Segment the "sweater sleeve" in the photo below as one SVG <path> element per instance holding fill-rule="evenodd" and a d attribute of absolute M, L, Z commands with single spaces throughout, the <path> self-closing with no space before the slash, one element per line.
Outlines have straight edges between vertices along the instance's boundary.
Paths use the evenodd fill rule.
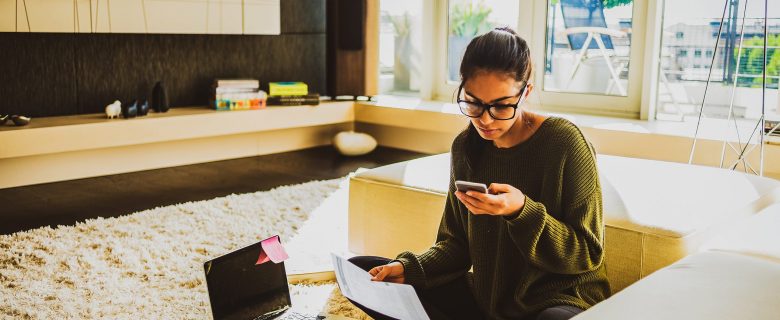
<path fill-rule="evenodd" d="M 562 170 L 561 211 L 557 214 L 549 212 L 544 204 L 527 197 L 524 206 L 516 216 L 507 220 L 512 240 L 520 250 L 526 254 L 531 263 L 543 270 L 561 274 L 576 274 L 594 270 L 601 265 L 603 258 L 603 242 L 602 199 L 594 155 L 588 143 L 580 134 L 578 143 L 566 152 Z"/>
<path fill-rule="evenodd" d="M 450 173 L 450 183 L 444 211 L 437 235 L 436 243 L 424 253 L 417 255 L 411 252 L 403 252 L 396 257 L 396 261 L 401 262 L 404 267 L 405 283 L 422 288 L 434 287 L 452 281 L 465 274 L 471 268 L 471 261 L 469 253 L 465 224 L 466 217 L 459 210 L 458 201 L 454 194 L 454 172 L 455 166 L 453 161 L 460 155 L 454 150 Z"/>

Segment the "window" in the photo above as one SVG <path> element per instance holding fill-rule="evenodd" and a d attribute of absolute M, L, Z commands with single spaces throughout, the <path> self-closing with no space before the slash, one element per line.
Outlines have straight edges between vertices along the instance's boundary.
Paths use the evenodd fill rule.
<path fill-rule="evenodd" d="M 415 95 L 419 94 L 422 78 L 422 31 L 421 22 L 423 9 L 419 1 L 409 0 L 380 1 L 379 55 L 379 93 L 386 94 Z"/>
<path fill-rule="evenodd" d="M 687 1 L 666 1 L 664 6 L 661 45 L 661 65 L 656 94 L 655 115 L 657 119 L 696 121 L 703 100 L 705 87 L 709 75 L 711 83 L 707 89 L 707 98 L 703 114 L 705 118 L 728 118 L 730 107 L 735 118 L 755 121 L 761 115 L 763 48 L 763 2 L 749 3 L 745 13 L 744 1 L 732 1 L 727 9 L 733 19 L 727 14 L 721 30 L 720 40 L 715 48 L 723 7 L 723 1 L 717 6 L 712 6 L 709 0 L 692 0 Z M 769 5 L 769 23 L 767 88 L 765 100 L 768 119 L 778 118 L 777 110 L 780 100 L 777 93 L 778 71 L 780 64 L 780 7 Z M 664 56 L 663 52 L 681 52 L 692 46 L 696 47 L 694 57 L 702 59 L 674 59 Z M 744 37 L 741 56 L 738 52 L 744 15 Z M 681 41 L 675 34 L 684 29 L 687 37 Z"/>
<path fill-rule="evenodd" d="M 483 0 L 456 0 L 402 1 L 380 0 L 382 12 L 382 38 L 381 59 L 383 93 L 410 93 L 424 99 L 451 101 L 457 86 L 459 64 L 465 42 L 489 26 L 506 25 L 512 27 L 529 42 L 535 67 L 534 83 L 536 88 L 528 103 L 553 112 L 578 112 L 634 118 L 651 119 L 663 114 L 696 115 L 711 64 L 713 85 L 729 88 L 729 84 L 738 83 L 735 105 L 739 117 L 751 117 L 761 97 L 752 90 L 761 84 L 761 52 L 763 21 L 763 3 L 751 2 L 745 26 L 744 50 L 741 55 L 737 53 L 741 17 L 734 1 L 728 10 L 736 20 L 724 22 L 722 40 L 715 50 L 714 41 L 718 33 L 724 3 L 715 6 L 708 0 L 668 1 L 642 0 L 524 0 L 513 1 Z M 396 59 L 395 30 L 388 16 L 399 16 L 408 11 L 411 21 L 412 57 L 406 61 L 417 61 L 406 82 L 403 68 L 396 67 Z M 769 65 L 767 102 L 777 101 L 777 88 L 780 54 L 780 6 L 770 6 L 769 21 Z M 606 32 L 601 37 L 594 35 L 585 50 L 581 50 L 587 38 L 570 41 L 573 23 L 585 24 Z M 598 13 L 589 16 L 579 15 L 579 21 L 566 21 L 578 17 L 563 11 L 568 3 L 588 4 L 589 8 L 599 8 Z M 730 101 L 727 91 L 711 88 L 713 101 Z M 464 21 L 470 21 L 469 28 L 460 28 Z M 602 40 L 605 54 L 595 39 Z M 580 52 L 583 58 L 575 65 Z M 777 109 L 768 104 L 767 109 Z"/>
<path fill-rule="evenodd" d="M 516 29 L 518 19 L 519 1 L 481 0 L 450 0 L 448 4 L 447 66 L 447 82 L 460 82 L 459 72 L 460 62 L 467 46 L 471 39 L 492 29 L 499 26 L 507 26 Z"/>
<path fill-rule="evenodd" d="M 615 1 L 590 0 L 555 0 L 549 2 L 547 29 L 544 82 L 544 91 L 553 91 L 626 96 L 629 83 L 627 77 L 630 61 L 633 0 Z"/>

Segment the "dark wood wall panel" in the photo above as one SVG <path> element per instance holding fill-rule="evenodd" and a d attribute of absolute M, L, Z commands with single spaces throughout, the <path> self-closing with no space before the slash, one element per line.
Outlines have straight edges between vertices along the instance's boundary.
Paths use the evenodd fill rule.
<path fill-rule="evenodd" d="M 0 114 L 29 114 L 34 116 L 76 113 L 78 103 L 76 94 L 78 85 L 75 72 L 75 60 L 72 35 L 39 34 L 35 36 L 22 33 L 0 33 Z"/>
<path fill-rule="evenodd" d="M 161 79 L 165 83 L 172 106 L 206 105 L 209 95 L 209 89 L 214 78 L 257 78 L 264 84 L 270 81 L 303 81 L 309 84 L 312 91 L 323 92 L 325 85 L 325 34 L 294 34 L 281 36 L 173 35 L 94 35 L 77 38 L 77 73 L 81 75 L 78 88 L 80 113 L 100 112 L 105 105 L 116 99 L 125 100 L 148 97 L 155 82 Z M 111 51 L 102 50 L 105 46 L 112 47 Z"/>
<path fill-rule="evenodd" d="M 332 0 L 327 2 L 327 54 L 328 58 L 327 65 L 327 90 L 332 95 L 366 95 L 366 54 L 365 39 L 360 39 L 365 33 L 366 0 Z"/>
<path fill-rule="evenodd" d="M 172 107 L 183 106 L 206 105 L 213 78 L 257 78 L 264 84 L 270 81 L 305 81 L 312 91 L 324 93 L 326 88 L 326 23 L 325 0 L 282 0 L 281 5 L 281 36 L 254 35 L 179 35 L 157 34 L 72 34 L 0 33 L 0 114 L 22 114 L 36 117 L 103 112 L 104 106 L 116 99 L 124 101 L 136 98 L 147 98 L 156 80 L 164 80 Z"/>
<path fill-rule="evenodd" d="M 284 34 L 299 33 L 325 33 L 327 25 L 326 6 L 326 0 L 320 0 L 316 1 L 310 0 L 281 0 L 281 4 L 280 11 L 282 16 L 281 25 L 281 31 Z"/>

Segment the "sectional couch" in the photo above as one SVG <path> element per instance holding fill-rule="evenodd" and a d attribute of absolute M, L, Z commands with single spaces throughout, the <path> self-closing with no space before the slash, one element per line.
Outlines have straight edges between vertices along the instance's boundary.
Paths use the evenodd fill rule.
<path fill-rule="evenodd" d="M 747 293 L 765 294 L 771 290 L 780 296 L 780 250 L 757 250 L 766 254 L 747 254 L 755 244 L 723 240 L 726 234 L 735 239 L 742 239 L 741 234 L 751 235 L 757 217 L 770 216 L 776 230 L 780 231 L 780 207 L 772 205 L 780 202 L 780 181 L 718 168 L 604 155 L 598 155 L 597 160 L 603 196 L 605 227 L 605 264 L 614 296 L 582 314 L 581 318 L 604 319 L 634 319 L 635 303 L 652 310 L 656 304 L 668 313 L 648 313 L 650 318 L 706 318 L 719 313 L 717 306 L 730 310 L 742 310 L 746 305 L 728 300 L 748 302 L 753 300 Z M 358 173 L 350 178 L 349 215 L 349 249 L 357 254 L 393 257 L 403 250 L 422 252 L 433 244 L 443 209 L 449 182 L 450 154 L 446 153 L 389 165 Z M 742 318 L 765 318 L 780 319 L 780 309 L 763 309 Z M 675 303 L 689 300 L 698 302 L 689 304 L 686 313 L 676 313 Z M 722 289 L 721 295 L 711 294 L 718 288 Z M 769 248 L 780 247 L 780 240 L 774 246 L 766 244 Z M 730 245 L 742 248 L 724 250 Z M 685 314 L 693 317 L 678 317 L 674 314 Z"/>

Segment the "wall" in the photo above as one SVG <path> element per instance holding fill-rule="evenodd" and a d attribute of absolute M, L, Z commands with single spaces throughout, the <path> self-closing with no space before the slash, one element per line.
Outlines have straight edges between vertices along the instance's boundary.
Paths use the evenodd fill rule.
<path fill-rule="evenodd" d="M 102 112 L 105 106 L 116 99 L 124 100 L 148 97 L 155 82 L 163 79 L 172 106 L 206 105 L 211 84 L 216 77 L 248 77 L 260 79 L 261 83 L 296 80 L 308 83 L 311 91 L 324 92 L 326 88 L 326 0 L 282 0 L 281 5 L 281 35 L 193 35 L 145 34 L 0 33 L 0 106 L 0 114 L 20 114 L 36 117 L 93 113 Z"/>

